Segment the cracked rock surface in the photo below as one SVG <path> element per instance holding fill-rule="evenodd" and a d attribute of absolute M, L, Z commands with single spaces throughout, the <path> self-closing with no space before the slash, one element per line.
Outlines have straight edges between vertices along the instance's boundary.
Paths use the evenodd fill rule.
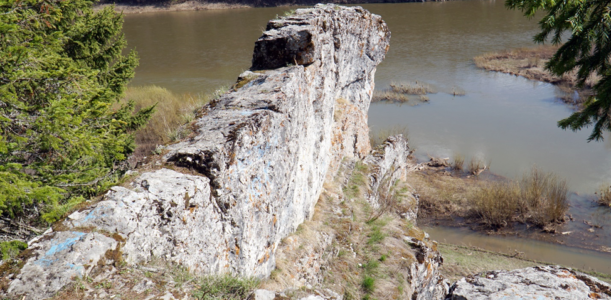
<path fill-rule="evenodd" d="M 450 292 L 446 299 L 451 300 L 517 299 L 611 299 L 611 286 L 591 276 L 558 266 L 541 266 L 509 271 L 491 271 L 460 279 L 450 288 Z"/>

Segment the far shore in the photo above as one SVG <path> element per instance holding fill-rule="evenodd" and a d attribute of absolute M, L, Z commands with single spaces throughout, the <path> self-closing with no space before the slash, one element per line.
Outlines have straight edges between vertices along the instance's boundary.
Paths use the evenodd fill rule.
<path fill-rule="evenodd" d="M 316 4 L 316 1 L 302 0 L 273 3 L 271 4 L 266 3 L 258 4 L 226 3 L 228 2 L 212 2 L 204 0 L 190 0 L 182 2 L 175 1 L 161 2 L 157 4 L 115 3 L 115 10 L 124 14 L 134 14 L 158 12 L 192 11 L 209 10 L 216 10 L 239 9 L 259 7 L 278 7 L 301 6 L 311 6 Z M 337 0 L 333 1 L 319 1 L 319 3 L 335 3 L 339 5 L 378 3 L 385 3 L 386 0 Z M 453 0 L 392 0 L 386 3 L 427 2 L 444 2 Z M 105 7 L 113 5 L 113 3 L 103 3 L 95 5 L 94 10 L 100 10 Z"/>
<path fill-rule="evenodd" d="M 157 12 L 191 11 L 208 10 L 218 10 L 235 9 L 252 8 L 253 6 L 242 4 L 235 4 L 219 2 L 189 1 L 186 1 L 181 3 L 171 4 L 144 5 L 132 4 L 115 4 L 115 10 L 124 14 L 135 14 Z M 105 3 L 96 5 L 94 9 L 99 10 L 114 4 Z"/>
<path fill-rule="evenodd" d="M 583 88 L 578 88 L 576 72 L 573 72 L 560 77 L 550 73 L 546 68 L 546 64 L 552 57 L 559 47 L 547 45 L 534 48 L 526 48 L 512 49 L 491 53 L 487 53 L 474 58 L 475 65 L 480 68 L 490 71 L 494 71 L 524 77 L 531 80 L 535 80 L 550 83 L 559 87 L 564 94 L 560 96 L 561 101 L 580 109 L 585 101 L 592 93 L 592 87 L 599 79 L 593 76 L 587 80 Z M 576 91 L 577 97 L 573 96 Z"/>

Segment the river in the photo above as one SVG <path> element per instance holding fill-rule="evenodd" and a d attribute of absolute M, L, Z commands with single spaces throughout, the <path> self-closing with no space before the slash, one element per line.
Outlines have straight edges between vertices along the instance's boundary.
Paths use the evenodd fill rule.
<path fill-rule="evenodd" d="M 602 184 L 611 181 L 611 145 L 605 142 L 587 142 L 588 130 L 578 132 L 564 131 L 556 127 L 556 122 L 570 114 L 572 110 L 557 99 L 558 91 L 554 86 L 509 75 L 484 71 L 475 67 L 472 58 L 483 53 L 511 48 L 533 47 L 532 37 L 537 31 L 536 19 L 528 20 L 519 12 L 506 10 L 502 1 L 473 0 L 437 3 L 366 4 L 361 6 L 382 16 L 392 32 L 391 46 L 386 58 L 376 71 L 376 89 L 385 89 L 391 82 L 418 81 L 432 85 L 439 93 L 429 95 L 430 102 L 416 106 L 376 103 L 370 106 L 369 123 L 373 131 L 396 126 L 406 126 L 409 131 L 409 140 L 419 160 L 431 156 L 451 157 L 457 152 L 467 158 L 476 157 L 492 162 L 491 172 L 514 179 L 535 164 L 542 170 L 554 172 L 567 180 L 571 191 L 571 212 L 577 221 L 564 230 L 583 229 L 582 218 L 604 226 L 602 231 L 580 235 L 581 240 L 598 240 L 592 248 L 611 246 L 611 210 L 602 210 L 593 206 L 590 195 Z M 130 47 L 136 47 L 141 59 L 132 86 L 155 84 L 178 93 L 209 93 L 219 86 L 232 84 L 240 73 L 249 68 L 254 42 L 261 34 L 268 20 L 289 9 L 288 7 L 208 11 L 166 12 L 126 15 L 124 29 Z M 443 240 L 457 233 L 440 230 L 432 232 L 432 238 Z M 465 96 L 453 96 L 451 92 L 457 89 L 465 91 Z M 611 273 L 611 267 L 606 267 L 597 271 Z M 601 263 L 591 262 L 586 267 L 595 267 Z M 556 246 L 548 244 L 551 252 Z"/>

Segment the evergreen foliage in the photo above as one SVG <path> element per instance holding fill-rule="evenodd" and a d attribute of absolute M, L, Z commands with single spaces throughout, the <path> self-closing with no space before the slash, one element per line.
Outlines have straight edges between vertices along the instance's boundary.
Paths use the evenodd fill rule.
<path fill-rule="evenodd" d="M 122 16 L 109 7 L 95 14 L 92 9 L 92 1 L 76 0 L 0 0 L 0 213 L 13 217 L 28 208 L 40 209 L 43 221 L 51 222 L 57 220 L 71 207 L 114 182 L 122 169 L 122 163 L 134 149 L 133 132 L 147 122 L 153 111 L 153 106 L 134 113 L 134 103 L 130 102 L 117 109 L 112 108 L 122 94 L 138 63 L 137 55 L 133 50 L 127 56 L 121 55 L 126 43 L 122 30 Z"/>
<path fill-rule="evenodd" d="M 611 0 L 506 0 L 506 7 L 522 10 L 527 17 L 533 17 L 537 11 L 542 10 L 547 13 L 539 23 L 541 30 L 534 38 L 536 42 L 542 43 L 551 36 L 552 43 L 557 44 L 561 42 L 563 33 L 568 31 L 571 35 L 567 42 L 561 46 L 546 66 L 553 74 L 562 75 L 577 69 L 578 86 L 582 86 L 590 75 L 599 75 L 600 79 L 594 87 L 595 95 L 590 97 L 582 110 L 574 113 L 569 117 L 558 122 L 559 127 L 564 129 L 579 130 L 594 124 L 589 140 L 603 140 L 603 131 L 611 129 L 611 64 L 610 60 L 611 50 L 610 36 L 611 32 Z"/>

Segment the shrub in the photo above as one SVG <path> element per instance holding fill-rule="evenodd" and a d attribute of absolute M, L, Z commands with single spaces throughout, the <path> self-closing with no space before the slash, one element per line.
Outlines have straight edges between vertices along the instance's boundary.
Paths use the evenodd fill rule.
<path fill-rule="evenodd" d="M 5 260 L 10 259 L 16 257 L 19 253 L 21 251 L 26 249 L 28 245 L 24 242 L 15 240 L 15 241 L 4 242 L 0 242 L 0 258 L 1 260 Z"/>
<path fill-rule="evenodd" d="M 72 206 L 86 197 L 96 194 L 114 182 L 125 168 L 124 161 L 134 149 L 134 131 L 146 123 L 153 111 L 153 107 L 144 108 L 134 115 L 134 102 L 128 102 L 115 109 L 111 106 L 120 98 L 138 63 L 137 54 L 133 51 L 126 56 L 121 55 L 126 43 L 122 31 L 122 16 L 109 7 L 94 14 L 91 1 L 32 0 L 28 1 L 9 1 L 0 6 L 0 78 L 0 213 L 13 217 L 36 204 L 43 212 L 42 219 L 48 222 L 55 221 Z"/>

